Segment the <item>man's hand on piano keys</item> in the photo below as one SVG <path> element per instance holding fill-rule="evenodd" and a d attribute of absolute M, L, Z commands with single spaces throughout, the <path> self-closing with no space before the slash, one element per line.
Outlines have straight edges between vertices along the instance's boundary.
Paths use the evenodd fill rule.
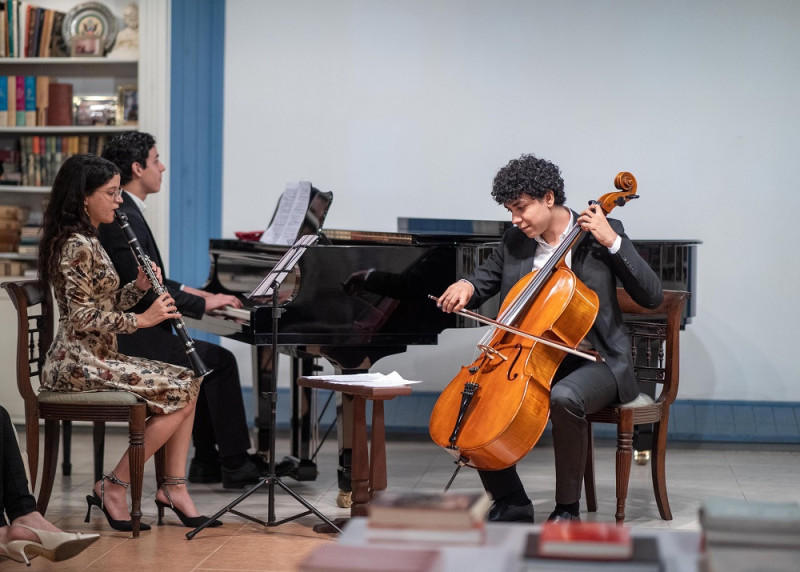
<path fill-rule="evenodd" d="M 235 296 L 224 294 L 215 294 L 205 297 L 205 312 L 209 313 L 227 306 L 229 306 L 237 309 L 242 307 L 242 301 Z"/>
<path fill-rule="evenodd" d="M 250 310 L 242 308 L 234 308 L 231 306 L 223 306 L 211 312 L 212 315 L 229 319 L 242 323 L 249 323 L 251 317 Z"/>

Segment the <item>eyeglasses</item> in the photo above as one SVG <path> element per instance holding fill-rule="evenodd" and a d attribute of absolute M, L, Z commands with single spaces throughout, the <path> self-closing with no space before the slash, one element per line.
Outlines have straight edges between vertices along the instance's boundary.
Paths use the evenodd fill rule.
<path fill-rule="evenodd" d="M 105 191 L 105 193 L 111 201 L 112 200 L 117 200 L 121 195 L 123 188 L 122 190 L 121 188 L 114 191 Z"/>

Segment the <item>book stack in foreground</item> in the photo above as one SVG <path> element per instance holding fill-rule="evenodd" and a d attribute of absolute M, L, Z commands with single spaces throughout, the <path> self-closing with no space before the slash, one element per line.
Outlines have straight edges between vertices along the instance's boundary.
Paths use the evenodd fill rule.
<path fill-rule="evenodd" d="M 702 528 L 705 551 L 703 566 L 707 572 L 796 571 L 800 570 L 800 505 L 796 502 L 769 502 L 735 499 L 711 498 L 704 501 L 699 512 L 699 520 Z"/>
<path fill-rule="evenodd" d="M 417 549 L 344 545 L 335 543 L 327 543 L 314 550 L 299 563 L 299 572 L 440 572 L 443 567 L 441 556 L 436 549 Z"/>
<path fill-rule="evenodd" d="M 397 493 L 384 491 L 374 497 L 370 504 L 365 536 L 369 542 L 412 542 L 440 544 L 482 544 L 485 538 L 485 518 L 491 502 L 486 492 L 472 493 L 453 493 L 445 494 L 414 491 Z"/>
<path fill-rule="evenodd" d="M 540 533 L 531 533 L 528 538 L 524 553 L 526 570 L 585 572 L 599 572 L 604 570 L 626 572 L 659 572 L 662 568 L 662 562 L 656 537 L 632 537 L 628 526 L 606 522 L 569 521 L 571 522 L 545 522 Z"/>

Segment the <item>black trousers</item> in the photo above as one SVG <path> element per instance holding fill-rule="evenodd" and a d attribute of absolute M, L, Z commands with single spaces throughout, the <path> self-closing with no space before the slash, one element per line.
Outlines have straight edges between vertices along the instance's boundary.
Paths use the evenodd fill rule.
<path fill-rule="evenodd" d="M 205 365 L 213 371 L 204 378 L 199 393 L 192 434 L 195 448 L 195 458 L 202 461 L 213 461 L 220 457 L 232 457 L 246 453 L 251 446 L 250 435 L 247 423 L 237 363 L 234 355 L 228 350 L 218 345 L 200 340 L 194 340 L 196 353 Z M 119 349 L 120 353 L 155 359 L 190 368 L 190 362 L 178 337 L 173 335 L 167 352 L 164 348 L 148 347 L 144 352 L 138 344 L 136 350 L 129 348 L 125 335 L 118 338 Z"/>
<path fill-rule="evenodd" d="M 602 363 L 590 362 L 574 355 L 566 355 L 556 374 L 550 397 L 550 412 L 555 460 L 556 488 L 555 497 L 556 503 L 569 504 L 580 500 L 588 443 L 586 414 L 595 412 L 617 401 L 618 397 L 616 381 L 609 367 Z M 528 498 L 516 469 L 516 465 L 497 471 L 478 471 L 486 491 L 496 500 L 506 498 L 512 504 L 523 504 Z"/>
<path fill-rule="evenodd" d="M 7 410 L 0 405 L 0 526 L 5 526 L 14 520 L 36 510 L 36 504 L 33 496 L 30 492 L 23 461 L 10 418 Z"/>

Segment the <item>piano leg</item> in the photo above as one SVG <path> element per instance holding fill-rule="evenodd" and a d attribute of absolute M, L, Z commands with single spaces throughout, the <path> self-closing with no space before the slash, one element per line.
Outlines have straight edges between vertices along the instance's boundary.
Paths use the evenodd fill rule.
<path fill-rule="evenodd" d="M 337 430 L 337 438 L 339 450 L 339 461 L 337 473 L 339 491 L 336 502 L 340 508 L 350 508 L 352 501 L 352 484 L 351 480 L 352 472 L 352 428 L 354 397 L 340 392 L 336 392 Z"/>
<path fill-rule="evenodd" d="M 308 387 L 298 387 L 294 381 L 301 377 L 316 375 L 322 368 L 318 365 L 316 358 L 292 356 L 292 373 L 291 378 L 293 382 L 291 388 L 292 401 L 291 418 L 291 456 L 284 459 L 291 462 L 291 468 L 288 475 L 299 481 L 317 480 L 317 465 L 312 456 L 311 446 L 318 441 L 318 422 L 316 409 L 313 404 L 316 397 L 313 389 Z"/>
<path fill-rule="evenodd" d="M 310 388 L 299 388 L 292 382 L 291 391 L 292 406 L 290 414 L 291 454 L 275 464 L 277 476 L 288 476 L 300 481 L 315 480 L 317 476 L 316 463 L 310 459 L 312 437 L 316 434 L 317 420 L 313 418 L 312 400 L 314 396 Z M 267 397 L 272 377 L 279 375 L 280 355 L 277 363 L 273 364 L 271 346 L 255 346 L 254 351 L 254 377 L 257 388 L 255 399 L 257 446 L 259 453 L 268 454 L 270 441 L 270 420 L 271 414 L 270 401 Z M 292 356 L 291 371 L 293 381 L 302 376 L 316 375 L 320 368 L 316 364 L 315 358 Z"/>

